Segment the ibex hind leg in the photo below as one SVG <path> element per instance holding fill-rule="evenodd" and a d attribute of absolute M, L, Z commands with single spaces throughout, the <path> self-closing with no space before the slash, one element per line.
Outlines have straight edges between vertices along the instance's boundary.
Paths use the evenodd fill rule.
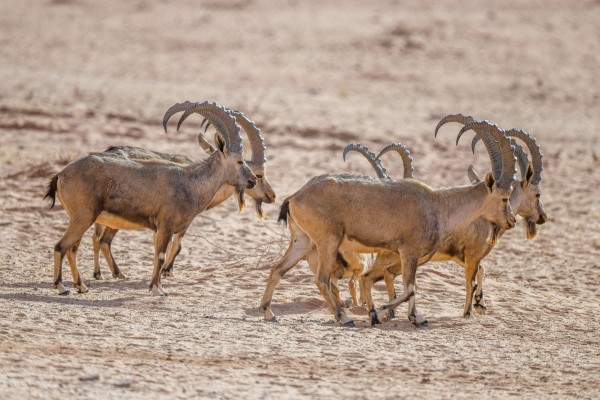
<path fill-rule="evenodd" d="M 154 236 L 155 257 L 154 258 L 154 268 L 152 280 L 150 285 L 150 289 L 154 295 L 165 296 L 168 294 L 163 289 L 161 283 L 161 270 L 165 261 L 167 248 L 171 237 L 171 232 L 159 231 Z"/>
<path fill-rule="evenodd" d="M 168 278 L 174 277 L 173 268 L 175 259 L 180 253 L 182 248 L 181 243 L 185 232 L 179 234 L 173 235 L 172 241 L 168 247 L 167 254 L 167 258 L 164 266 L 161 272 L 163 277 Z"/>
<path fill-rule="evenodd" d="M 104 229 L 105 227 L 99 224 L 94 224 L 94 231 L 92 236 L 93 248 L 93 256 L 94 270 L 93 275 L 94 279 L 99 280 L 104 280 L 103 276 L 100 269 L 99 259 L 100 247 L 100 241 L 104 233 Z"/>
<path fill-rule="evenodd" d="M 76 262 L 77 254 L 79 243 L 76 243 L 68 250 L 66 254 L 68 262 L 69 262 L 73 278 L 74 278 L 74 286 L 79 293 L 84 293 L 88 292 L 88 288 L 86 286 L 83 282 L 79 273 Z"/>
<path fill-rule="evenodd" d="M 70 293 L 64 286 L 62 280 L 62 265 L 64 257 L 71 248 L 79 243 L 83 235 L 93 223 L 96 217 L 96 216 L 91 213 L 87 215 L 78 215 L 77 218 L 72 218 L 67 229 L 60 240 L 57 243 L 54 248 L 54 278 L 53 285 L 57 290 L 59 295 L 64 295 Z M 80 281 L 79 273 L 73 259 L 71 266 L 74 276 L 75 282 Z M 73 257 L 72 253 L 69 257 Z"/>
<path fill-rule="evenodd" d="M 337 254 L 339 245 L 339 241 L 334 241 L 333 238 L 328 241 L 323 240 L 317 245 L 318 247 L 319 263 L 316 283 L 322 295 L 335 317 L 335 319 L 345 326 L 353 327 L 354 325 L 353 320 L 347 316 L 343 308 L 334 295 L 331 290 L 331 273 L 337 265 Z"/>
<path fill-rule="evenodd" d="M 261 304 L 259 310 L 263 315 L 264 320 L 271 321 L 275 321 L 275 316 L 271 309 L 271 303 L 273 294 L 276 287 L 283 276 L 303 259 L 313 250 L 307 235 L 296 236 L 292 235 L 289 246 L 279 263 L 271 268 L 266 287 L 261 300 Z"/>
<path fill-rule="evenodd" d="M 374 303 L 372 296 L 372 291 L 374 284 L 380 278 L 378 270 L 372 269 L 362 275 L 359 279 L 361 290 L 365 299 L 366 306 L 371 320 L 371 325 L 373 326 L 377 324 L 380 324 L 380 320 L 376 311 Z"/>
<path fill-rule="evenodd" d="M 394 283 L 395 275 L 386 268 L 384 271 L 383 275 L 389 302 L 393 301 L 396 297 L 396 295 Z M 388 313 L 388 320 L 395 318 L 395 311 L 391 308 Z"/>
<path fill-rule="evenodd" d="M 122 273 L 115 260 L 112 253 L 112 242 L 114 238 L 118 231 L 117 229 L 113 229 L 106 227 L 102 236 L 100 239 L 100 248 L 108 265 L 110 271 L 111 271 L 113 278 L 126 279 L 126 276 Z"/>

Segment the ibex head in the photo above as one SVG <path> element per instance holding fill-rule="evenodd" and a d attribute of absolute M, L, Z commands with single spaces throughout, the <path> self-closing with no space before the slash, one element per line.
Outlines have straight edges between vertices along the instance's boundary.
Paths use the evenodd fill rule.
<path fill-rule="evenodd" d="M 238 204 L 240 211 L 245 207 L 244 196 L 244 190 L 253 188 L 257 181 L 256 177 L 248 165 L 243 158 L 243 150 L 242 139 L 239 132 L 241 127 L 236 123 L 235 117 L 228 112 L 225 108 L 214 103 L 205 102 L 201 103 L 192 103 L 187 101 L 183 103 L 177 103 L 168 109 L 163 118 L 163 127 L 167 132 L 167 122 L 172 115 L 178 112 L 184 112 L 180 120 L 179 126 L 183 120 L 193 113 L 198 113 L 202 115 L 216 128 L 217 132 L 215 139 L 216 148 L 210 157 L 215 157 L 219 159 L 223 169 L 226 182 L 235 187 L 238 194 Z"/>
<path fill-rule="evenodd" d="M 261 219 L 265 217 L 265 213 L 262 209 L 262 203 L 274 203 L 276 195 L 267 178 L 266 171 L 266 161 L 264 140 L 259 129 L 254 122 L 249 119 L 246 115 L 239 111 L 229 109 L 225 109 L 245 131 L 248 137 L 252 153 L 251 159 L 246 162 L 256 177 L 256 184 L 253 188 L 249 188 L 244 192 L 255 200 L 255 206 L 257 214 Z M 204 137 L 200 131 L 198 138 L 199 145 L 210 155 L 216 150 Z M 201 123 L 201 127 L 206 123 L 204 133 L 212 122 L 207 116 Z M 178 129 L 186 118 L 192 114 L 186 112 L 181 117 L 178 123 Z M 241 192 L 238 192 L 238 200 L 242 207 L 245 207 L 245 201 Z M 220 136 L 218 132 L 214 135 L 216 144 Z"/>
<path fill-rule="evenodd" d="M 521 174 L 521 180 L 515 187 L 511 199 L 511 203 L 516 214 L 524 218 L 526 225 L 526 236 L 529 241 L 537 235 L 537 225 L 544 224 L 547 218 L 541 198 L 541 173 L 543 169 L 542 155 L 540 151 L 540 147 L 533 136 L 523 130 L 515 129 L 511 129 L 504 132 L 507 136 L 519 139 L 527 145 L 531 155 L 531 163 L 528 159 L 527 155 L 519 145 L 515 145 L 515 153 Z M 475 137 L 472 142 L 472 149 L 474 150 L 479 138 Z"/>
<path fill-rule="evenodd" d="M 498 126 L 485 121 L 475 121 L 459 114 L 456 122 L 464 122 L 465 126 L 459 132 L 456 143 L 465 132 L 473 129 L 481 139 L 489 153 L 492 164 L 492 172 L 487 174 L 483 181 L 487 194 L 487 198 L 483 206 L 482 213 L 483 217 L 505 230 L 514 227 L 516 220 L 509 201 L 515 179 L 516 167 L 516 159 L 514 155 L 514 147 L 511 141 Z M 490 241 L 494 242 L 498 238 L 493 237 Z"/>

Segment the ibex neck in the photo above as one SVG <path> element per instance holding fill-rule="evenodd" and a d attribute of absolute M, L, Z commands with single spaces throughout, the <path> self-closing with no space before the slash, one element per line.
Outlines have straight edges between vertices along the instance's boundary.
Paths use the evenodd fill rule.
<path fill-rule="evenodd" d="M 233 195 L 236 191 L 235 187 L 229 184 L 225 184 L 219 189 L 206 209 L 210 209 L 220 204 L 226 200 Z"/>
<path fill-rule="evenodd" d="M 190 165 L 189 170 L 194 183 L 197 200 L 198 213 L 206 209 L 222 187 L 227 186 L 225 182 L 225 164 L 223 160 L 216 152 L 204 161 L 197 164 Z"/>
<path fill-rule="evenodd" d="M 513 183 L 513 190 L 510 195 L 509 200 L 511 207 L 513 210 L 515 214 L 517 214 L 522 211 L 521 210 L 521 204 L 523 197 L 523 189 L 521 185 L 521 181 L 515 181 L 515 183 Z"/>
<path fill-rule="evenodd" d="M 436 192 L 438 196 L 438 218 L 441 238 L 442 238 L 463 227 L 470 224 L 481 216 L 483 206 L 487 196 L 487 190 L 482 182 L 475 185 L 438 189 Z"/>

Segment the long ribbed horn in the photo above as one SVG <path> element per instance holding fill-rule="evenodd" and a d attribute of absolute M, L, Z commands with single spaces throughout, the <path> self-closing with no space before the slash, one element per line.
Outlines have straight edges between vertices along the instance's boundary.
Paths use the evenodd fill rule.
<path fill-rule="evenodd" d="M 497 186 L 512 190 L 512 184 L 515 180 L 516 168 L 516 159 L 514 155 L 514 147 L 511 143 L 510 139 L 505 136 L 504 131 L 500 129 L 497 125 L 491 124 L 487 121 L 472 121 L 465 125 L 458 134 L 456 143 L 458 144 L 461 136 L 466 132 L 472 129 L 481 137 L 492 161 L 492 169 Z"/>
<path fill-rule="evenodd" d="M 543 156 L 540 150 L 540 147 L 535 138 L 529 133 L 519 129 L 511 129 L 506 131 L 506 135 L 512 137 L 519 139 L 525 143 L 529 150 L 531 157 L 532 161 L 532 165 L 534 172 L 531 183 L 538 186 L 541 181 L 541 174 L 543 170 L 543 162 L 542 160 Z"/>
<path fill-rule="evenodd" d="M 527 154 L 523 151 L 522 147 L 513 140 L 511 143 L 515 148 L 514 154 L 515 154 L 519 168 L 521 179 L 524 179 L 529 161 Z M 481 140 L 478 134 L 472 140 L 471 144 L 472 152 L 475 153 L 475 148 L 477 143 Z M 510 131 L 505 131 L 506 136 L 512 136 L 507 133 Z"/>
<path fill-rule="evenodd" d="M 375 154 L 368 149 L 367 147 L 360 144 L 349 144 L 344 148 L 343 153 L 343 160 L 345 161 L 347 154 L 351 151 L 355 151 L 363 155 L 369 162 L 379 178 L 382 179 L 389 179 L 385 169 L 381 164 L 380 160 L 376 159 Z"/>
<path fill-rule="evenodd" d="M 224 139 L 228 143 L 229 134 L 227 129 L 219 117 L 212 112 L 213 108 L 218 107 L 215 103 L 211 103 L 206 102 L 202 103 L 206 105 L 202 113 L 209 122 L 212 121 L 216 128 Z M 166 112 L 163 118 L 163 127 L 166 133 L 167 131 L 167 124 L 172 115 L 179 112 L 186 111 L 201 103 L 193 103 L 186 101 L 183 103 L 178 103 L 170 107 Z"/>
<path fill-rule="evenodd" d="M 440 120 L 435 129 L 434 136 L 435 137 L 437 137 L 438 132 L 441 127 L 442 126 L 447 123 L 453 122 L 460 123 L 464 125 L 475 120 L 470 116 L 465 116 L 461 114 L 450 114 L 452 115 L 448 115 Z"/>
<path fill-rule="evenodd" d="M 376 159 L 380 159 L 381 156 L 389 151 L 396 151 L 401 157 L 403 162 L 404 170 L 404 178 L 413 178 L 414 169 L 412 163 L 413 159 L 409 151 L 403 144 L 399 143 L 391 143 L 383 148 L 381 152 L 377 155 Z"/>
<path fill-rule="evenodd" d="M 235 117 L 237 122 L 245 131 L 248 137 L 252 153 L 251 161 L 256 166 L 262 166 L 267 160 L 265 154 L 266 147 L 260 129 L 256 126 L 254 122 L 241 112 L 236 110 L 229 110 L 231 114 Z"/>
<path fill-rule="evenodd" d="M 166 122 L 170 116 L 179 111 L 185 111 L 180 120 L 178 126 L 190 115 L 194 113 L 198 113 L 204 116 L 212 124 L 213 124 L 222 135 L 225 140 L 227 149 L 231 152 L 240 152 L 243 150 L 242 139 L 239 132 L 240 126 L 235 122 L 235 117 L 229 114 L 225 108 L 214 103 L 202 102 L 204 103 L 194 103 L 186 102 L 182 104 L 177 104 L 167 111 L 163 120 L 163 124 L 166 130 Z"/>

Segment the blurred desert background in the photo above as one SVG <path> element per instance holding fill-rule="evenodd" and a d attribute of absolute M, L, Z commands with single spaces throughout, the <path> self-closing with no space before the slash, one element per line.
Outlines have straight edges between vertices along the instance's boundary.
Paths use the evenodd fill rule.
<path fill-rule="evenodd" d="M 128 398 L 596 398 L 600 397 L 600 145 L 600 1 L 565 1 L 269 1 L 253 0 L 165 1 L 5 0 L 0 3 L 0 393 L 1 399 Z M 526 241 L 523 222 L 507 234 L 485 260 L 487 315 L 463 319 L 464 272 L 456 263 L 430 263 L 419 268 L 418 310 L 429 320 L 429 328 L 416 328 L 406 319 L 406 306 L 399 307 L 396 319 L 371 328 L 364 307 L 350 308 L 358 327 L 345 329 L 334 322 L 304 261 L 283 278 L 272 301 L 279 323 L 264 322 L 257 309 L 269 271 L 287 245 L 288 229 L 275 223 L 281 201 L 315 175 L 331 172 L 373 173 L 364 159 L 354 153 L 344 164 L 340 151 L 350 142 L 360 142 L 376 152 L 389 142 L 402 142 L 412 151 L 416 177 L 436 187 L 468 184 L 466 169 L 473 162 L 482 175 L 491 168 L 483 146 L 473 156 L 466 140 L 456 148 L 457 123 L 445 126 L 436 140 L 433 128 L 444 115 L 459 112 L 531 132 L 541 145 L 545 163 L 542 198 L 549 218 L 534 241 Z M 67 213 L 42 200 L 49 178 L 76 157 L 114 145 L 129 145 L 204 158 L 195 138 L 202 118 L 190 117 L 179 133 L 164 133 L 160 124 L 167 107 L 183 101 L 209 100 L 243 111 L 261 127 L 267 146 L 268 176 L 277 194 L 277 203 L 264 206 L 268 218 L 260 222 L 251 206 L 239 215 L 234 198 L 196 218 L 185 237 L 173 279 L 163 281 L 169 297 L 156 298 L 148 290 L 152 267 L 152 234 L 145 231 L 121 231 L 114 240 L 113 252 L 128 280 L 93 280 L 91 230 L 83 237 L 77 261 L 90 292 L 59 297 L 52 287 L 53 248 L 67 226 Z M 402 177 L 401 162 L 391 155 L 383 160 L 391 176 Z M 387 299 L 383 284 L 375 285 L 376 304 Z M 66 287 L 73 286 L 67 260 L 62 267 Z"/>

